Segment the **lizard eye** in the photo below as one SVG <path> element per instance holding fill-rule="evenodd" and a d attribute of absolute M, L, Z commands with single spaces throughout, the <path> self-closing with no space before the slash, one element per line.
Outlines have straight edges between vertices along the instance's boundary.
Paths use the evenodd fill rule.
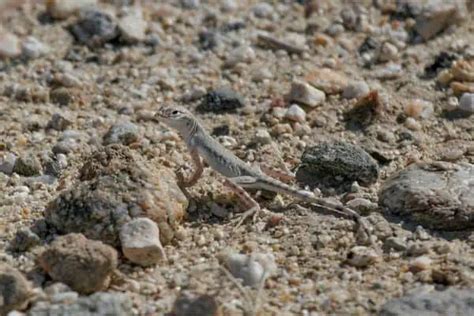
<path fill-rule="evenodd" d="M 173 112 L 170 114 L 175 115 L 179 114 L 179 111 L 177 110 L 173 110 L 175 111 L 171 111 Z"/>

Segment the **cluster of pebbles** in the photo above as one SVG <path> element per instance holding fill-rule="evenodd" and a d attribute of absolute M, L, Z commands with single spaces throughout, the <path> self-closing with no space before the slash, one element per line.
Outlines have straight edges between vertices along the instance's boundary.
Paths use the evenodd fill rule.
<path fill-rule="evenodd" d="M 0 1 L 0 315 L 306 315 L 339 314 L 422 315 L 474 314 L 472 299 L 474 284 L 474 4 L 472 0 L 327 1 L 179 0 L 158 1 L 94 0 Z M 290 204 L 291 199 L 262 193 L 257 200 L 274 214 L 236 228 L 229 219 L 241 210 L 237 198 L 223 188 L 221 177 L 209 169 L 187 195 L 177 185 L 174 168 L 191 168 L 187 150 L 177 134 L 154 120 L 154 112 L 161 104 L 183 104 L 197 115 L 215 138 L 243 160 L 293 172 L 296 176 L 293 184 L 342 203 L 362 214 L 373 229 L 372 243 L 360 244 L 352 221 L 323 213 L 308 204 Z"/>

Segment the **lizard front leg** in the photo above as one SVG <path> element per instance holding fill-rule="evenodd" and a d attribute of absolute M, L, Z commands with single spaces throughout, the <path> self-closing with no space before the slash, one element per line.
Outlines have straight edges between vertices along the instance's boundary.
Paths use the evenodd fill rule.
<path fill-rule="evenodd" d="M 201 176 L 203 172 L 204 168 L 201 158 L 198 153 L 197 149 L 192 149 L 190 152 L 191 157 L 195 168 L 193 174 L 187 179 L 186 180 L 181 169 L 176 172 L 177 177 L 179 186 L 184 188 L 192 186 L 198 181 Z"/>

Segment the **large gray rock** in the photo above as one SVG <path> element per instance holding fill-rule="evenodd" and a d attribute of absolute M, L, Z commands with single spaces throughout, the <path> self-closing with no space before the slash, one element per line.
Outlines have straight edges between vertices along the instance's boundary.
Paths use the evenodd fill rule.
<path fill-rule="evenodd" d="M 383 305 L 379 316 L 398 316 L 415 315 L 419 316 L 464 315 L 474 315 L 474 289 L 468 289 L 462 290 L 451 288 L 444 291 L 411 295 L 392 300 Z"/>
<path fill-rule="evenodd" d="M 28 316 L 50 316 L 54 315 L 69 316 L 102 316 L 106 315 L 123 316 L 133 315 L 132 306 L 133 308 L 132 302 L 126 294 L 120 293 L 111 293 L 99 292 L 87 297 L 80 297 L 75 302 L 69 303 L 52 304 L 44 302 L 39 302 L 28 311 Z"/>
<path fill-rule="evenodd" d="M 66 284 L 76 291 L 87 294 L 108 288 L 111 276 L 117 265 L 117 253 L 115 249 L 99 241 L 89 240 L 81 234 L 70 234 L 56 238 L 46 250 L 39 255 L 38 261 L 42 268 L 50 275 L 52 279 Z"/>
<path fill-rule="evenodd" d="M 81 12 L 79 20 L 74 24 L 70 26 L 70 31 L 79 43 L 84 44 L 92 48 L 101 46 L 107 42 L 116 38 L 119 34 L 119 32 L 116 20 L 110 14 L 97 10 L 89 10 Z"/>
<path fill-rule="evenodd" d="M 301 159 L 302 162 L 296 174 L 297 180 L 311 186 L 318 186 L 321 184 L 324 186 L 337 186 L 343 184 L 349 185 L 356 181 L 362 184 L 367 185 L 376 181 L 378 176 L 378 166 L 376 161 L 366 152 L 362 148 L 346 143 L 339 142 L 337 143 L 325 143 L 306 149 Z"/>
<path fill-rule="evenodd" d="M 379 194 L 379 204 L 386 208 L 389 212 L 430 228 L 449 230 L 460 230 L 474 227 L 474 166 L 468 163 L 462 164 L 430 164 L 422 163 L 413 165 L 403 170 L 385 182 Z"/>

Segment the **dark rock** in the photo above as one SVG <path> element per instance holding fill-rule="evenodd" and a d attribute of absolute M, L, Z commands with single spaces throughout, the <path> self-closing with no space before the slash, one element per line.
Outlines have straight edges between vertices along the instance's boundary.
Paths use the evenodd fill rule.
<path fill-rule="evenodd" d="M 78 42 L 86 45 L 92 48 L 99 47 L 108 42 L 116 38 L 119 34 L 117 23 L 110 15 L 104 12 L 95 10 L 89 10 L 81 13 L 80 19 L 74 24 L 70 26 L 70 31 Z"/>
<path fill-rule="evenodd" d="M 58 161 L 53 158 L 50 158 L 44 162 L 44 174 L 52 176 L 57 178 L 60 177 L 62 170 L 61 165 Z M 54 151 L 54 146 L 53 148 L 53 153 Z"/>
<path fill-rule="evenodd" d="M 80 297 L 73 303 L 46 304 L 38 303 L 29 310 L 27 314 L 29 316 L 51 316 L 55 315 L 68 316 L 100 316 L 105 315 L 124 316 L 133 315 L 133 305 L 129 296 L 124 293 L 119 293 L 99 292 L 86 297 Z"/>
<path fill-rule="evenodd" d="M 30 155 L 28 156 L 24 156 L 17 159 L 16 159 L 13 171 L 14 172 L 22 176 L 26 176 L 27 177 L 39 175 L 41 171 L 42 167 L 40 161 L 35 157 Z"/>
<path fill-rule="evenodd" d="M 139 137 L 138 136 L 138 127 L 134 124 L 130 122 L 123 122 L 121 123 L 114 124 L 104 136 L 103 141 L 104 141 L 104 145 L 108 145 L 112 144 L 119 143 L 126 145 L 128 145 L 137 141 Z"/>
<path fill-rule="evenodd" d="M 342 184 L 349 187 L 355 180 L 361 184 L 368 185 L 376 181 L 378 176 L 378 166 L 376 161 L 366 152 L 362 148 L 346 143 L 338 142 L 336 143 L 325 143 L 306 149 L 301 158 L 301 164 L 298 169 L 296 175 L 297 180 L 311 186 L 317 186 L 321 184 L 324 186 L 338 186 Z"/>
<path fill-rule="evenodd" d="M 457 58 L 458 57 L 454 54 L 449 53 L 445 52 L 440 52 L 435 58 L 432 64 L 429 65 L 424 68 L 424 73 L 426 78 L 435 78 L 439 71 L 446 68 L 450 68 L 452 64 Z"/>
<path fill-rule="evenodd" d="M 462 290 L 453 288 L 450 288 L 444 291 L 436 291 L 429 293 L 419 293 L 391 300 L 382 306 L 380 313 L 380 316 L 394 316 L 417 315 L 435 316 L 438 315 L 474 315 L 474 297 L 473 295 L 474 289 L 466 289 Z"/>
<path fill-rule="evenodd" d="M 26 307 L 28 301 L 32 295 L 30 285 L 24 276 L 17 270 L 4 263 L 0 263 L 0 315 L 6 315 L 9 311 L 16 310 L 20 310 Z"/>
<path fill-rule="evenodd" d="M 77 101 L 81 98 L 81 92 L 80 90 L 76 88 L 71 88 L 59 87 L 50 91 L 50 98 L 52 102 L 58 104 L 62 106 L 66 106 L 73 103 Z"/>
<path fill-rule="evenodd" d="M 23 228 L 23 229 L 18 230 L 11 244 L 11 248 L 15 251 L 22 252 L 24 252 L 33 247 L 39 245 L 41 241 L 39 236 L 32 231 L 31 229 L 27 228 Z"/>
<path fill-rule="evenodd" d="M 112 274 L 117 265 L 117 253 L 115 249 L 98 241 L 89 240 L 81 234 L 69 234 L 55 239 L 47 249 L 39 255 L 38 261 L 41 267 L 50 275 L 53 280 L 61 282 L 69 286 L 74 290 L 81 293 L 90 293 L 107 288 Z"/>
<path fill-rule="evenodd" d="M 367 36 L 364 41 L 360 46 L 358 49 L 359 56 L 365 53 L 370 53 L 379 50 L 381 46 L 381 43 L 377 40 L 374 38 L 370 36 Z"/>
<path fill-rule="evenodd" d="M 65 118 L 61 115 L 57 113 L 55 113 L 47 124 L 46 128 L 51 129 L 57 130 L 58 131 L 62 131 L 69 127 L 72 123 L 72 122 Z"/>
<path fill-rule="evenodd" d="M 215 136 L 226 136 L 230 134 L 230 130 L 228 125 L 223 125 L 215 127 L 212 131 L 212 135 Z"/>
<path fill-rule="evenodd" d="M 235 92 L 228 88 L 221 87 L 216 89 L 209 92 L 204 96 L 203 100 L 199 106 L 198 106 L 197 110 L 205 112 L 214 112 L 231 111 L 235 110 L 244 106 L 245 104 L 243 97 L 239 94 Z"/>
<path fill-rule="evenodd" d="M 178 316 L 218 316 L 218 304 L 215 299 L 211 296 L 207 295 L 199 295 L 194 293 L 186 292 L 182 292 L 175 301 L 173 309 L 173 315 Z"/>
<path fill-rule="evenodd" d="M 430 228 L 448 230 L 457 230 L 474 228 L 474 182 L 474 166 L 468 163 L 456 165 L 447 163 L 448 169 L 436 164 L 419 163 L 411 166 L 401 171 L 386 181 L 379 192 L 379 203 L 389 212 Z"/>
<path fill-rule="evenodd" d="M 217 32 L 213 31 L 204 31 L 199 33 L 199 40 L 198 38 L 199 47 L 204 50 L 210 50 L 214 48 L 219 45 L 220 41 L 219 35 Z"/>

